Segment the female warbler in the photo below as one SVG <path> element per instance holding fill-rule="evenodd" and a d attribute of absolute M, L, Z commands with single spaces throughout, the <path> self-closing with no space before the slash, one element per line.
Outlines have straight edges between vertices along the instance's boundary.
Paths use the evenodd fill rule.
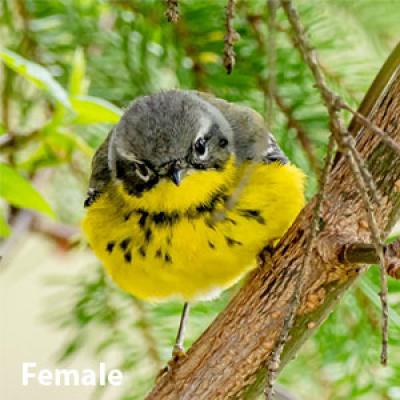
<path fill-rule="evenodd" d="M 255 265 L 257 255 L 265 246 L 274 244 L 287 230 L 303 205 L 303 173 L 289 162 L 265 127 L 261 116 L 250 109 L 233 104 L 204 93 L 173 90 L 139 98 L 129 107 L 94 156 L 83 228 L 91 246 L 115 282 L 123 289 L 141 299 L 152 301 L 160 301 L 178 297 L 187 302 L 212 298 L 233 284 Z M 178 355 L 182 351 L 183 327 L 182 322 L 173 354 Z M 182 319 L 186 318 L 188 308 L 186 302 Z"/>

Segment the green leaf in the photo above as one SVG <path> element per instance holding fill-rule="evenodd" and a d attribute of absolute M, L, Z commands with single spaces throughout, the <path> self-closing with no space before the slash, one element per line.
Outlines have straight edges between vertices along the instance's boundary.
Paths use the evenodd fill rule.
<path fill-rule="evenodd" d="M 9 226 L 4 217 L 0 213 L 0 237 L 5 237 L 9 236 L 9 235 L 11 231 Z"/>
<path fill-rule="evenodd" d="M 66 92 L 62 87 L 52 76 L 49 71 L 40 65 L 32 62 L 13 52 L 7 49 L 0 49 L 0 59 L 2 59 L 7 66 L 34 84 L 39 88 L 45 90 L 60 103 L 69 109 L 71 106 Z"/>
<path fill-rule="evenodd" d="M 0 163 L 0 196 L 2 197 L 11 204 L 18 207 L 29 208 L 48 215 L 54 218 L 54 213 L 46 201 L 31 184 L 30 182 L 23 177 L 14 169 L 6 164 Z"/>
<path fill-rule="evenodd" d="M 81 124 L 106 123 L 117 123 L 120 119 L 122 115 L 122 110 L 106 100 L 90 96 L 79 96 L 71 98 L 71 102 L 74 110 L 77 114 L 75 122 Z"/>
<path fill-rule="evenodd" d="M 77 96 L 85 94 L 86 90 L 85 86 L 85 77 L 86 63 L 84 53 L 80 47 L 75 50 L 73 61 L 72 69 L 69 82 L 69 92 L 72 97 Z"/>

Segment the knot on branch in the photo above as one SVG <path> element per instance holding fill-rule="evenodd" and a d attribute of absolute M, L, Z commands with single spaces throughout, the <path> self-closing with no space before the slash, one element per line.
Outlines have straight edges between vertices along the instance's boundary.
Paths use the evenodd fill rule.
<path fill-rule="evenodd" d="M 332 101 L 332 107 L 335 112 L 339 112 L 343 107 L 343 103 L 344 104 L 340 96 L 335 94 L 331 93 Z"/>
<path fill-rule="evenodd" d="M 395 279 L 400 280 L 400 238 L 389 245 L 388 246 L 385 250 L 385 255 L 387 258 L 386 267 L 386 271 L 388 275 Z"/>
<path fill-rule="evenodd" d="M 347 244 L 343 246 L 339 253 L 339 262 L 353 264 L 375 264 L 380 262 L 379 255 L 377 254 L 375 245 L 368 243 L 354 243 L 350 244 Z M 395 279 L 400 279 L 400 239 L 399 239 L 390 244 L 383 246 L 383 252 L 385 259 L 385 268 L 388 275 Z"/>
<path fill-rule="evenodd" d="M 179 17 L 179 11 L 178 0 L 166 0 L 167 9 L 165 13 L 166 16 L 169 22 L 175 23 L 178 21 Z"/>
<path fill-rule="evenodd" d="M 389 258 L 387 263 L 386 266 L 386 271 L 388 275 L 395 279 L 400 280 L 400 263 L 399 258 L 392 257 L 394 258 Z"/>

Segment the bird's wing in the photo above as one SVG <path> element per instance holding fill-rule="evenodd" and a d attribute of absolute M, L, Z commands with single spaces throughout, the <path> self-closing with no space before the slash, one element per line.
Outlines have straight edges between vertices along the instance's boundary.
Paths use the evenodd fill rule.
<path fill-rule="evenodd" d="M 228 102 L 224 100 L 217 98 L 210 94 L 201 92 L 194 92 L 194 94 L 218 109 L 229 123 L 233 131 L 235 142 L 235 150 L 237 158 L 241 161 L 248 160 L 259 160 L 268 163 L 278 161 L 285 165 L 288 161 L 288 159 L 280 147 L 271 133 L 269 133 L 263 118 L 255 111 L 247 107 Z"/>
<path fill-rule="evenodd" d="M 84 204 L 86 208 L 91 205 L 111 180 L 111 174 L 108 163 L 108 151 L 109 143 L 112 132 L 112 129 L 107 138 L 97 150 L 92 160 L 91 173 L 88 192 L 87 197 Z"/>
<path fill-rule="evenodd" d="M 262 156 L 263 161 L 267 163 L 271 163 L 277 161 L 281 163 L 282 164 L 287 164 L 289 160 L 283 151 L 279 146 L 274 137 L 270 132 L 269 135 L 269 143 L 266 147 L 266 149 L 263 153 L 263 158 Z"/>

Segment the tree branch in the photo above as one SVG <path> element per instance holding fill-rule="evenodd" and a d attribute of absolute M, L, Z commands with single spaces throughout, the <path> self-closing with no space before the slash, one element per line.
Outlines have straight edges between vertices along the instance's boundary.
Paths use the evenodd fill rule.
<path fill-rule="evenodd" d="M 345 155 L 353 175 L 354 181 L 363 201 L 371 237 L 380 260 L 380 273 L 381 289 L 379 294 L 382 306 L 382 340 L 381 363 L 386 366 L 387 362 L 388 324 L 387 279 L 385 268 L 385 259 L 383 253 L 382 233 L 376 219 L 374 205 L 379 204 L 379 196 L 370 173 L 362 157 L 356 148 L 354 139 L 347 129 L 345 129 L 343 121 L 338 112 L 344 103 L 342 99 L 333 92 L 327 85 L 319 63 L 316 51 L 311 47 L 300 19 L 297 11 L 292 0 L 281 0 L 281 4 L 285 12 L 298 43 L 298 49 L 304 60 L 310 69 L 315 81 L 315 86 L 319 91 L 328 112 L 331 131 L 338 145 Z M 375 204 L 372 203 L 371 198 L 374 200 Z"/>
<path fill-rule="evenodd" d="M 303 274 L 304 249 L 310 234 L 310 225 L 316 204 L 315 197 L 305 208 L 279 244 L 271 258 L 250 275 L 247 282 L 226 308 L 189 350 L 187 356 L 170 373 L 163 377 L 148 396 L 148 400 L 160 399 L 201 400 L 253 398 L 260 393 L 265 381 L 267 363 L 282 331 L 283 322 L 289 308 L 299 274 Z M 321 218 L 324 222 L 323 229 L 318 232 L 295 319 L 282 355 L 280 369 L 291 360 L 302 345 L 321 324 L 344 293 L 365 269 L 346 262 L 338 262 L 343 246 L 354 243 L 370 243 L 369 227 L 364 222 L 364 204 L 360 193 L 354 191 L 354 174 L 343 156 L 335 164 L 329 176 L 322 208 Z M 400 178 L 400 160 L 396 153 L 376 135 L 366 134 L 358 128 L 350 132 L 355 138 L 356 149 L 369 167 L 375 185 L 380 194 L 375 213 L 378 228 L 387 233 L 400 216 L 400 193 L 394 189 Z M 369 100 L 370 107 L 362 112 L 375 125 L 389 134 L 396 143 L 400 143 L 400 67 L 386 81 L 385 89 Z"/>
<path fill-rule="evenodd" d="M 339 261 L 346 264 L 374 264 L 379 263 L 379 257 L 376 253 L 376 250 L 374 244 L 366 243 L 353 243 L 344 245 L 339 255 Z M 386 273 L 394 279 L 400 279 L 400 238 L 394 242 L 385 246 L 383 250 L 386 261 L 385 265 L 386 267 Z"/>

